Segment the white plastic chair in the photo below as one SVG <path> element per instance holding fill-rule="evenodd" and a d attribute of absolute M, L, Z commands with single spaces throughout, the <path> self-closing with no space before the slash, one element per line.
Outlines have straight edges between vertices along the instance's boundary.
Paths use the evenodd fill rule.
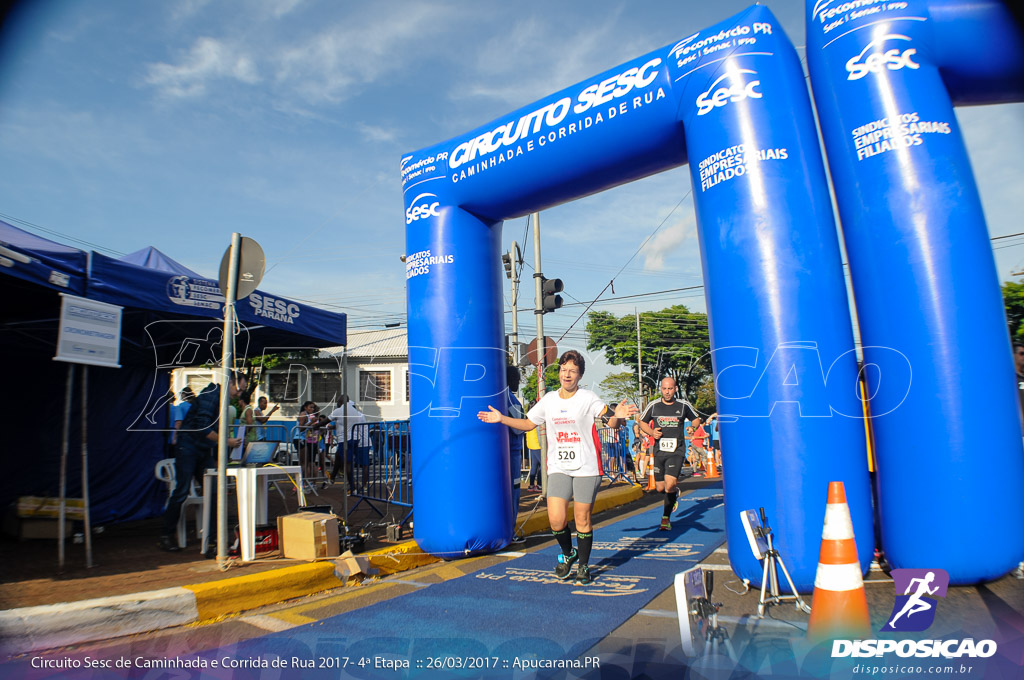
<path fill-rule="evenodd" d="M 177 539 L 179 547 L 185 548 L 187 544 L 187 511 L 189 507 L 194 508 L 194 520 L 196 524 L 197 536 L 201 538 L 203 530 L 200 522 L 203 500 L 202 495 L 198 492 L 196 482 L 192 480 L 189 493 L 182 506 L 177 527 Z M 176 475 L 175 462 L 173 458 L 161 459 L 155 466 L 155 477 L 167 485 L 168 497 L 164 505 L 165 509 L 176 484 Z"/>

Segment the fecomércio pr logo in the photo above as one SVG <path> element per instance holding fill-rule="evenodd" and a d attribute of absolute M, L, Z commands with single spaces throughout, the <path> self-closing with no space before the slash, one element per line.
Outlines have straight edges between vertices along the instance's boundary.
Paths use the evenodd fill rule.
<path fill-rule="evenodd" d="M 896 591 L 896 598 L 892 612 L 886 624 L 880 631 L 918 632 L 923 631 L 930 627 L 934 621 L 938 603 L 935 597 L 945 597 L 949 580 L 948 572 L 941 569 L 894 569 L 891 573 Z"/>

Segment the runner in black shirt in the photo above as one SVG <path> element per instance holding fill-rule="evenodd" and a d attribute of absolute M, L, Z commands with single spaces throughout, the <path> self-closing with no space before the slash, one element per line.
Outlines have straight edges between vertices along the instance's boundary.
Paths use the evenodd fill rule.
<path fill-rule="evenodd" d="M 666 376 L 661 382 L 660 389 L 662 396 L 661 400 L 650 403 L 639 420 L 640 429 L 645 433 L 655 438 L 654 451 L 654 468 L 656 491 L 665 493 L 664 510 L 660 529 L 667 530 L 671 529 L 670 516 L 676 502 L 677 495 L 676 488 L 677 480 L 684 462 L 686 446 L 684 426 L 686 420 L 694 420 L 697 416 L 695 409 L 685 400 L 677 401 L 675 397 L 677 389 L 675 379 Z"/>

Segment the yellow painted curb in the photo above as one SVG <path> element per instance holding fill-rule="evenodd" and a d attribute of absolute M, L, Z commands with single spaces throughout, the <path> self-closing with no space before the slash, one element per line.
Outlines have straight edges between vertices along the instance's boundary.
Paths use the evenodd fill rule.
<path fill-rule="evenodd" d="M 344 587 L 346 583 L 335 576 L 335 563 L 330 560 L 298 565 L 200 584 L 182 586 L 194 594 L 200 622 L 336 588 Z M 442 560 L 422 550 L 414 539 L 402 543 L 361 554 L 378 570 L 378 575 L 389 575 Z M 627 504 L 642 498 L 643 492 L 640 486 L 633 485 L 612 488 L 598 495 L 594 508 L 595 513 Z M 534 512 L 531 516 L 524 512 L 519 517 L 525 521 L 521 531 L 526 535 L 550 530 L 546 512 Z"/>
<path fill-rule="evenodd" d="M 442 559 L 421 550 L 415 540 L 410 540 L 391 547 L 383 548 L 364 553 L 360 556 L 368 558 L 372 566 L 379 570 L 379 575 L 389 575 L 438 561 Z"/>
<path fill-rule="evenodd" d="M 200 584 L 182 586 L 195 594 L 199 622 L 203 621 L 315 593 L 345 586 L 344 582 L 335 577 L 335 563 L 326 561 L 298 565 Z"/>

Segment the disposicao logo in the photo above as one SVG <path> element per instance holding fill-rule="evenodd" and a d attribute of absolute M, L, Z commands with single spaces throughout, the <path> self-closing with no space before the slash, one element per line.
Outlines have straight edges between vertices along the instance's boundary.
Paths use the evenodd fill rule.
<path fill-rule="evenodd" d="M 929 628 L 934 622 L 938 601 L 934 597 L 945 597 L 949 581 L 949 574 L 943 569 L 894 569 L 891 573 L 897 595 L 892 611 L 885 626 L 879 632 L 920 632 Z M 893 653 L 900 657 L 932 658 L 991 657 L 997 652 L 997 643 L 992 640 L 975 640 L 969 638 L 940 640 L 934 639 L 910 640 L 873 639 L 861 640 L 833 640 L 831 657 L 881 657 L 886 654 Z"/>
<path fill-rule="evenodd" d="M 894 569 L 891 573 L 897 593 L 895 604 L 887 623 L 880 631 L 918 632 L 923 631 L 930 627 L 934 621 L 937 608 L 937 600 L 932 597 L 945 597 L 949 580 L 948 572 L 941 569 Z"/>

